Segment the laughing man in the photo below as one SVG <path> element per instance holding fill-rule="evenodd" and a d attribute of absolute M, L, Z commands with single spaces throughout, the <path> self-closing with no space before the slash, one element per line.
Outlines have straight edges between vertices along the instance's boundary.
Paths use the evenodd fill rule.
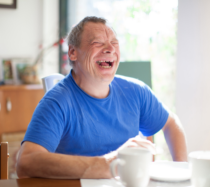
<path fill-rule="evenodd" d="M 109 164 L 115 157 L 119 148 L 130 146 L 136 146 L 147 147 L 149 150 L 154 148 L 150 142 L 135 138 L 141 130 L 143 135 L 150 136 L 162 129 L 174 161 L 187 161 L 186 143 L 184 133 L 178 118 L 173 114 L 168 111 L 156 97 L 146 84 L 138 80 L 121 76 L 114 76 L 119 65 L 120 55 L 119 43 L 114 32 L 110 27 L 106 25 L 106 20 L 95 17 L 86 17 L 77 25 L 73 28 L 68 37 L 68 41 L 69 49 L 68 53 L 71 64 L 73 68 L 67 76 L 43 97 L 36 109 L 29 125 L 20 150 L 17 165 L 17 173 L 20 178 L 29 177 L 60 178 L 65 178 L 69 179 L 78 178 L 110 178 Z"/>

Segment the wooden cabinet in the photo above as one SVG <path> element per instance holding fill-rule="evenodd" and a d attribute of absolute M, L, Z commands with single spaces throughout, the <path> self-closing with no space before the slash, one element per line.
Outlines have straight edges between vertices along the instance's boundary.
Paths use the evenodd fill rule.
<path fill-rule="evenodd" d="M 33 113 L 37 105 L 44 95 L 44 91 L 42 85 L 21 85 L 17 86 L 13 85 L 2 85 L 4 86 L 0 86 L 0 135 L 2 135 L 2 133 L 17 132 L 26 131 L 28 125 L 31 119 Z"/>

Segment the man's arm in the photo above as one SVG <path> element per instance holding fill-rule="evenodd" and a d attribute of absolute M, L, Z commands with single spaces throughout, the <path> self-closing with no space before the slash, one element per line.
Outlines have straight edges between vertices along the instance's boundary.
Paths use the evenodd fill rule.
<path fill-rule="evenodd" d="M 30 142 L 24 142 L 20 150 L 17 163 L 17 173 L 20 178 L 31 177 L 35 177 L 65 179 L 93 178 L 110 178 L 111 176 L 109 169 L 109 163 L 112 159 L 108 160 L 103 157 L 89 157 L 77 156 L 67 155 L 61 154 L 51 153 L 43 147 L 37 144 Z"/>
<path fill-rule="evenodd" d="M 186 140 L 183 128 L 180 121 L 176 115 L 171 113 L 170 113 L 167 121 L 162 130 L 163 130 L 165 138 L 174 161 L 187 161 L 187 149 Z"/>
<path fill-rule="evenodd" d="M 24 142 L 20 149 L 17 164 L 17 173 L 19 178 L 32 177 L 50 178 L 59 179 L 68 179 L 91 178 L 111 178 L 111 174 L 109 169 L 109 165 L 111 161 L 115 159 L 117 155 L 119 150 L 125 147 L 144 147 L 154 152 L 154 146 L 150 141 L 140 139 L 139 137 L 135 137 L 130 139 L 126 142 L 119 148 L 115 151 L 105 155 L 101 157 L 92 157 L 76 156 L 61 154 L 52 153 L 48 152 L 48 150 L 41 146 L 37 144 L 30 142 Z"/>

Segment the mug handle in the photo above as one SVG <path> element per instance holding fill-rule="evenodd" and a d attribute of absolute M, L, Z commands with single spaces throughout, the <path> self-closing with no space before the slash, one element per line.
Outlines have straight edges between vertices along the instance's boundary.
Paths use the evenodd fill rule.
<path fill-rule="evenodd" d="M 119 182 L 121 182 L 120 179 L 118 179 L 116 178 L 117 174 L 116 170 L 117 172 L 117 165 L 119 164 L 120 165 L 124 165 L 125 163 L 125 161 L 121 159 L 117 158 L 119 159 L 115 159 L 115 160 L 111 162 L 110 167 L 111 174 L 114 179 Z"/>

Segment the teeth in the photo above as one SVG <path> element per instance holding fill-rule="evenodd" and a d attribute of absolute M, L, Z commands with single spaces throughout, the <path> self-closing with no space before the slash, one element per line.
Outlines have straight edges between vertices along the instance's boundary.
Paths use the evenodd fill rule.
<path fill-rule="evenodd" d="M 97 63 L 108 62 L 114 62 L 114 60 L 110 61 L 97 61 Z"/>
<path fill-rule="evenodd" d="M 101 66 L 101 67 L 106 69 L 111 68 L 111 66 Z"/>

